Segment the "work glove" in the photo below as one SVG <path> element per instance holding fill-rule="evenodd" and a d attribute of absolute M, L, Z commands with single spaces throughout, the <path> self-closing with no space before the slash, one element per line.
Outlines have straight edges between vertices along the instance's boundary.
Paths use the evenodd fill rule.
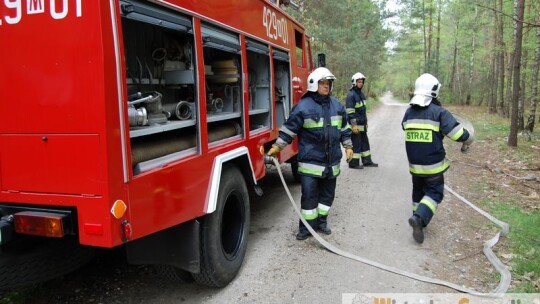
<path fill-rule="evenodd" d="M 272 145 L 272 147 L 270 149 L 267 153 L 268 156 L 274 156 L 283 149 L 281 147 L 276 145 Z"/>
<path fill-rule="evenodd" d="M 349 162 L 351 161 L 353 157 L 353 153 L 354 153 L 352 148 L 347 148 L 345 149 L 346 155 L 346 161 Z"/>
<path fill-rule="evenodd" d="M 461 151 L 462 153 L 466 153 L 469 149 L 471 144 L 473 143 L 475 139 L 472 133 L 469 133 L 469 138 L 465 141 L 462 144 Z"/>
<path fill-rule="evenodd" d="M 354 125 L 350 128 L 352 129 L 352 133 L 354 134 L 358 134 L 360 133 L 360 129 L 359 129 L 358 125 Z"/>

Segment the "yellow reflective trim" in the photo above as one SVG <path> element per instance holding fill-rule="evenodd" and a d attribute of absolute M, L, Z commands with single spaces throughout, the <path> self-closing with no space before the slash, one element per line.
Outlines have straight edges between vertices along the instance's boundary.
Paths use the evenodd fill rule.
<path fill-rule="evenodd" d="M 325 168 L 322 166 L 305 163 L 299 162 L 298 172 L 312 175 L 317 176 L 322 176 L 323 173 Z"/>
<path fill-rule="evenodd" d="M 341 129 L 342 125 L 342 121 L 332 121 L 331 125 L 339 129 Z"/>
<path fill-rule="evenodd" d="M 431 210 L 433 214 L 435 214 L 437 209 L 437 204 L 433 202 L 429 199 L 425 197 L 420 201 L 420 204 L 424 204 L 425 205 Z"/>
<path fill-rule="evenodd" d="M 318 214 L 321 215 L 328 215 L 330 207 L 326 205 L 322 204 L 319 203 L 317 209 Z"/>
<path fill-rule="evenodd" d="M 317 218 L 318 217 L 318 213 L 317 209 L 308 210 L 302 209 L 301 212 L 304 219 L 308 220 L 312 220 Z"/>
<path fill-rule="evenodd" d="M 404 129 L 412 129 L 427 130 L 431 130 L 437 132 L 439 132 L 440 129 L 439 126 L 436 126 L 431 124 L 413 123 L 404 123 Z"/>
<path fill-rule="evenodd" d="M 366 157 L 371 156 L 371 152 L 369 150 L 367 151 L 361 152 L 361 157 Z"/>
<path fill-rule="evenodd" d="M 300 167 L 299 166 L 298 171 L 299 173 L 303 173 L 318 176 L 322 176 L 323 171 L 316 170 Z"/>
<path fill-rule="evenodd" d="M 409 170 L 411 173 L 425 175 L 429 175 L 436 174 L 440 173 L 444 171 L 449 167 L 449 163 L 445 160 L 438 166 L 429 166 L 413 165 L 409 165 Z"/>
<path fill-rule="evenodd" d="M 324 125 L 324 121 L 322 120 L 318 122 L 312 121 L 308 122 L 304 122 L 303 127 L 304 128 L 322 128 Z"/>
<path fill-rule="evenodd" d="M 464 133 L 464 129 L 462 128 L 454 134 L 450 136 L 450 140 L 451 139 L 455 141 L 459 139 Z"/>

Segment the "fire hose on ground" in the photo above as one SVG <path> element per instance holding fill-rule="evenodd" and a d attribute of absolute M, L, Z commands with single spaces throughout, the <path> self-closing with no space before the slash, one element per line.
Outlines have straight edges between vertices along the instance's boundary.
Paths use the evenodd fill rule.
<path fill-rule="evenodd" d="M 465 199 L 450 188 L 445 185 L 445 189 L 462 201 L 500 227 L 503 229 L 491 239 L 485 242 L 483 248 L 483 252 L 492 265 L 497 269 L 501 276 L 500 282 L 495 290 L 491 293 L 483 293 L 449 282 L 420 275 L 406 271 L 361 257 L 340 249 L 329 243 L 316 233 L 303 217 L 292 196 L 283 177 L 278 160 L 274 157 L 265 156 L 265 162 L 275 165 L 282 183 L 292 206 L 300 219 L 315 239 L 323 246 L 330 251 L 336 254 L 377 268 L 386 271 L 427 283 L 444 286 L 448 287 L 452 289 L 473 295 L 484 297 L 502 297 L 507 292 L 511 279 L 511 275 L 507 268 L 497 257 L 491 249 L 498 241 L 501 235 L 503 236 L 507 234 L 509 230 L 509 225 L 497 219 Z"/>

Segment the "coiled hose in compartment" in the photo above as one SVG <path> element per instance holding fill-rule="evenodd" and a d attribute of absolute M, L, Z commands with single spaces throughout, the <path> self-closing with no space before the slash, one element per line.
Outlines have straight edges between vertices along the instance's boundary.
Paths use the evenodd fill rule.
<path fill-rule="evenodd" d="M 197 142 L 197 134 L 183 134 L 179 132 L 167 132 L 160 134 L 156 134 L 139 138 L 132 139 L 132 165 L 133 167 L 139 163 L 160 157 L 187 149 L 195 147 Z M 231 121 L 226 121 L 210 126 L 208 130 L 208 141 L 211 142 L 217 141 L 237 135 L 241 133 L 241 128 L 238 123 Z"/>

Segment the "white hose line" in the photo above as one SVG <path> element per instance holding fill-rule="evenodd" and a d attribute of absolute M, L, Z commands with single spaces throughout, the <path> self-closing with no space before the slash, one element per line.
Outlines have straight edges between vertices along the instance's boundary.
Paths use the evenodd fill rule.
<path fill-rule="evenodd" d="M 420 281 L 433 284 L 445 286 L 453 289 L 459 291 L 473 295 L 485 297 L 502 297 L 508 288 L 507 280 L 508 276 L 495 265 L 494 265 L 501 273 L 501 282 L 496 290 L 492 293 L 487 294 L 463 287 L 453 283 L 416 274 L 411 272 L 401 270 L 397 268 L 379 263 L 350 253 L 342 250 L 325 241 L 321 236 L 319 236 L 303 217 L 292 196 L 283 176 L 278 160 L 274 157 L 271 158 L 278 171 L 281 181 L 288 196 L 291 204 L 302 222 L 307 228 L 311 234 L 320 244 L 330 251 L 344 257 L 355 260 L 368 265 L 393 273 Z M 486 244 L 494 245 L 498 241 L 499 233 L 498 235 L 484 244 L 484 252 L 490 261 L 492 261 L 488 255 L 489 252 L 498 261 L 496 257 L 490 249 L 486 253 Z M 499 262 L 508 273 L 503 264 Z"/>
<path fill-rule="evenodd" d="M 500 283 L 493 293 L 506 293 L 508 289 L 511 282 L 511 274 L 506 266 L 500 261 L 492 250 L 492 247 L 496 245 L 498 241 L 500 236 L 506 236 L 509 231 L 509 227 L 508 223 L 499 220 L 470 202 L 457 193 L 445 184 L 445 189 L 460 200 L 485 217 L 500 227 L 502 230 L 498 233 L 491 239 L 484 242 L 483 251 L 485 255 L 490 262 L 497 270 L 501 276 Z"/>

